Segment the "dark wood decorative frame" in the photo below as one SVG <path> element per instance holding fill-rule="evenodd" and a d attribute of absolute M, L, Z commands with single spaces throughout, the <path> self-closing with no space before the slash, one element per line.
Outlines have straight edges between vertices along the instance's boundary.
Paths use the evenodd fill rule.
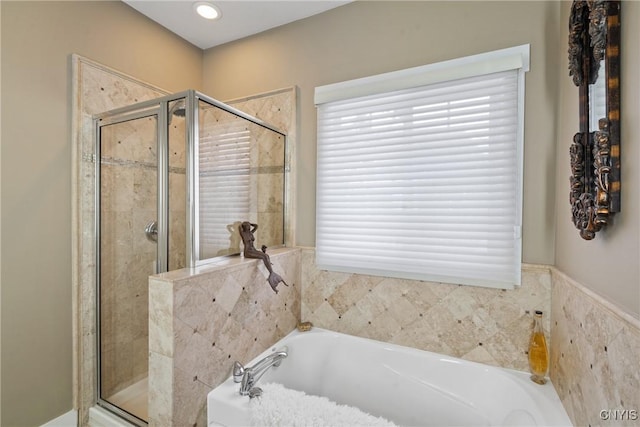
<path fill-rule="evenodd" d="M 586 240 L 594 239 L 596 233 L 609 223 L 614 213 L 620 211 L 620 16 L 620 0 L 573 0 L 569 24 L 569 73 L 575 85 L 579 87 L 579 100 L 580 130 L 575 134 L 570 150 L 571 171 L 570 184 L 570 202 L 572 206 L 573 223 L 580 232 L 580 236 Z M 590 132 L 589 113 L 589 86 L 597 81 L 599 72 L 603 74 L 606 84 L 606 116 L 598 120 L 598 131 Z M 599 70 L 601 60 L 604 60 L 605 70 Z"/>

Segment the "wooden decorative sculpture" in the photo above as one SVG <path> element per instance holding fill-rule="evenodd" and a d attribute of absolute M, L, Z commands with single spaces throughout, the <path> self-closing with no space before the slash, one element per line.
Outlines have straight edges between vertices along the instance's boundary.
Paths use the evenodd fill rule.
<path fill-rule="evenodd" d="M 277 286 L 281 281 L 286 286 L 288 286 L 281 276 L 274 272 L 272 266 L 269 255 L 266 252 L 267 247 L 263 245 L 261 249 L 262 251 L 257 250 L 254 246 L 255 239 L 254 234 L 258 227 L 258 225 L 246 221 L 241 223 L 239 230 L 244 246 L 244 258 L 253 258 L 262 259 L 269 273 L 268 281 L 274 292 L 278 293 Z"/>
<path fill-rule="evenodd" d="M 614 213 L 620 211 L 620 75 L 619 71 L 620 39 L 620 0 L 573 0 L 569 25 L 569 73 L 575 85 L 579 87 L 579 100 L 580 130 L 575 135 L 570 150 L 571 171 L 570 182 L 570 200 L 574 225 L 578 228 L 581 237 L 587 240 L 593 239 L 596 233 L 609 223 Z M 600 79 L 604 79 L 606 86 L 606 116 L 598 120 L 598 131 L 590 132 L 590 110 L 594 101 L 589 99 L 589 86 L 595 84 Z M 604 70 L 600 65 L 604 60 Z"/>

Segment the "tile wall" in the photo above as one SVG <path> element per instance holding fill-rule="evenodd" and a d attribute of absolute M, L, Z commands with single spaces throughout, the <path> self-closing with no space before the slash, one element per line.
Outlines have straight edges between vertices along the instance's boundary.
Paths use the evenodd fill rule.
<path fill-rule="evenodd" d="M 441 353 L 487 364 L 528 371 L 526 350 L 531 329 L 531 313 L 538 309 L 545 311 L 545 328 L 550 350 L 550 377 L 573 424 L 577 426 L 640 426 L 640 321 L 630 316 L 553 267 L 523 264 L 521 288 L 514 290 L 498 290 L 322 271 L 314 266 L 314 249 L 304 249 L 301 254 L 302 318 L 322 327 L 342 332 Z"/>
<path fill-rule="evenodd" d="M 200 250 L 202 259 L 239 253 L 242 249 L 237 231 L 242 219 L 261 225 L 256 232 L 256 239 L 269 246 L 281 246 L 284 241 L 284 194 L 283 187 L 285 168 L 285 143 L 283 135 L 214 106 L 200 102 L 199 134 L 200 214 Z M 233 206 L 223 210 L 210 208 L 223 202 L 232 202 Z"/>
<path fill-rule="evenodd" d="M 532 314 L 536 309 L 545 312 L 545 329 L 549 332 L 550 295 L 551 279 L 549 266 L 523 265 L 522 287 L 514 290 L 500 290 L 488 288 L 456 285 L 324 271 L 318 270 L 315 264 L 315 250 L 304 249 L 301 256 L 302 290 L 302 320 L 311 322 L 318 327 L 449 355 L 477 362 L 521 370 L 528 370 L 527 350 L 532 324 Z"/>
<path fill-rule="evenodd" d="M 101 267 L 100 271 L 101 327 L 101 380 L 102 396 L 109 397 L 147 376 L 147 325 L 148 321 L 147 288 L 148 275 L 154 273 L 153 267 L 156 256 L 156 244 L 144 237 L 145 224 L 156 219 L 156 147 L 143 139 L 146 134 L 151 141 L 155 135 L 155 121 L 147 118 L 137 120 L 135 125 L 128 123 L 108 126 L 103 132 L 101 156 Z"/>
<path fill-rule="evenodd" d="M 294 230 L 292 223 L 295 192 L 296 171 L 291 165 L 296 154 L 297 140 L 297 88 L 290 87 L 248 97 L 225 101 L 227 104 L 265 122 L 286 133 L 287 137 L 287 149 L 285 153 L 285 173 L 282 175 L 270 173 L 269 168 L 275 165 L 279 166 L 279 159 L 269 158 L 264 162 L 256 163 L 260 156 L 252 155 L 253 168 L 257 173 L 253 173 L 254 184 L 251 189 L 256 194 L 250 198 L 255 205 L 251 212 L 257 212 L 258 223 L 266 230 L 258 229 L 257 240 L 272 239 L 276 242 L 283 231 L 279 224 L 284 224 L 284 241 L 287 246 L 293 246 L 295 241 Z M 258 194 L 273 194 L 272 187 L 282 188 L 282 179 L 288 191 L 282 200 L 278 197 L 263 199 L 257 198 Z M 278 224 L 277 229 L 268 230 L 269 224 Z M 271 153 L 273 150 L 265 149 L 262 153 Z M 283 211 L 280 206 L 284 206 L 284 218 L 280 217 Z M 272 142 L 279 143 L 278 139 Z"/>
<path fill-rule="evenodd" d="M 248 362 L 294 329 L 300 319 L 300 286 L 299 281 L 300 251 L 296 249 L 278 249 L 269 251 L 275 272 L 279 273 L 290 286 L 279 285 L 277 294 L 272 291 L 266 279 L 268 273 L 261 260 L 246 260 L 241 257 L 230 258 L 193 270 L 185 269 L 150 277 L 150 296 L 149 421 L 151 426 L 206 426 L 206 397 L 208 392 L 228 378 L 234 361 Z"/>
<path fill-rule="evenodd" d="M 148 341 L 148 276 L 155 273 L 155 262 L 157 254 L 157 244 L 145 237 L 145 228 L 150 222 L 158 220 L 157 209 L 157 121 L 150 117 L 104 126 L 101 132 L 101 223 L 100 227 L 101 239 L 101 340 L 102 349 L 101 368 L 102 396 L 107 398 L 129 386 L 147 377 Z M 179 269 L 185 266 L 185 159 L 184 118 L 172 120 L 169 137 L 170 150 L 169 197 L 170 220 L 169 229 L 169 269 Z"/>
<path fill-rule="evenodd" d="M 640 320 L 626 314 L 566 275 L 554 269 L 552 273 L 552 288 L 551 335 L 554 344 L 551 348 L 551 378 L 573 424 L 577 426 L 640 426 Z"/>
<path fill-rule="evenodd" d="M 171 310 L 185 310 L 190 323 L 186 327 L 178 314 L 171 326 L 164 314 L 164 321 L 154 320 L 160 334 L 173 330 L 177 340 L 171 345 L 169 333 L 160 349 L 152 351 L 153 374 L 173 372 L 175 388 L 158 383 L 155 387 L 160 392 L 171 390 L 172 398 L 157 396 L 155 402 L 166 402 L 158 408 L 177 408 L 170 414 L 165 411 L 157 425 L 180 421 L 203 424 L 205 415 L 204 396 L 230 374 L 230 366 L 225 365 L 224 356 L 250 359 L 296 326 L 296 317 L 327 329 L 446 354 L 478 362 L 527 371 L 526 353 L 533 309 L 541 309 L 546 312 L 545 322 L 551 349 L 550 376 L 574 425 L 636 425 L 640 400 L 640 330 L 637 319 L 629 317 L 552 267 L 533 265 L 523 265 L 523 284 L 518 290 L 500 290 L 321 271 L 314 266 L 314 249 L 280 249 L 276 270 L 300 275 L 294 290 L 286 288 L 286 303 L 275 303 L 261 282 L 244 296 L 249 285 L 240 284 L 252 269 L 236 264 L 217 267 L 194 281 L 167 276 L 151 286 L 165 293 L 155 304 L 166 308 L 153 309 L 153 313 L 167 313 Z M 247 309 L 261 326 L 260 331 L 267 332 L 268 340 L 252 348 L 251 335 L 254 327 L 250 322 L 241 329 L 251 332 L 242 337 L 225 326 L 211 330 L 210 325 L 225 324 L 225 315 L 237 320 Z M 241 296 L 226 298 L 228 311 L 207 308 L 209 295 L 224 295 L 228 292 Z M 222 346 L 215 362 L 201 362 L 212 358 L 213 351 L 208 345 L 214 338 L 209 335 L 218 329 L 222 330 L 215 340 L 215 347 Z M 171 346 L 188 348 L 189 356 L 180 358 Z M 254 293 L 260 297 L 252 305 L 243 300 Z M 187 407 L 186 398 L 202 403 Z M 249 281 L 262 282 L 263 272 Z M 174 301 L 167 305 L 172 288 Z M 259 343 L 261 338 L 254 334 L 253 343 Z M 185 337 L 198 341 L 184 344 Z M 188 296 L 177 297 L 176 289 Z M 174 351 L 172 358 L 166 355 L 168 351 Z"/>

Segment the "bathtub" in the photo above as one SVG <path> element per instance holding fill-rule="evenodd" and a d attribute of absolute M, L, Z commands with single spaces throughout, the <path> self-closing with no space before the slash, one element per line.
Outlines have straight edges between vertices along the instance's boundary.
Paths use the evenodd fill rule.
<path fill-rule="evenodd" d="M 257 386 L 267 383 L 279 383 L 287 388 L 304 392 L 308 395 L 324 396 L 334 402 L 355 407 L 366 413 L 384 418 L 400 426 L 571 426 L 570 421 L 552 384 L 539 385 L 530 381 L 528 373 L 485 365 L 425 351 L 343 334 L 317 328 L 307 332 L 294 331 L 245 366 L 250 366 L 276 349 L 287 347 L 288 355 L 278 367 L 272 367 L 259 381 Z M 248 426 L 251 419 L 249 397 L 239 395 L 239 385 L 230 378 L 209 393 L 207 398 L 208 426 Z"/>

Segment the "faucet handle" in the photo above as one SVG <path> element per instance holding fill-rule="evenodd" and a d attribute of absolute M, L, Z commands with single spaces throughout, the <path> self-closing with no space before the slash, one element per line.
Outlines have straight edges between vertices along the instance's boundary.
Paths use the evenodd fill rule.
<path fill-rule="evenodd" d="M 245 368 L 244 367 L 240 362 L 236 361 L 235 361 L 233 365 L 233 379 L 235 383 L 240 383 L 242 380 L 245 372 Z"/>

